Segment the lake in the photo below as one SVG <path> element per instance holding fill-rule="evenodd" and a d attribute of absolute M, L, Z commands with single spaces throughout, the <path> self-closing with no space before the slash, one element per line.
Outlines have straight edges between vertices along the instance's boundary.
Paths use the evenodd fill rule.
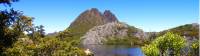
<path fill-rule="evenodd" d="M 91 50 L 94 54 L 94 56 L 144 56 L 144 55 L 140 47 L 133 47 L 125 45 L 88 45 L 83 47 L 86 49 L 90 49 L 90 52 Z"/>

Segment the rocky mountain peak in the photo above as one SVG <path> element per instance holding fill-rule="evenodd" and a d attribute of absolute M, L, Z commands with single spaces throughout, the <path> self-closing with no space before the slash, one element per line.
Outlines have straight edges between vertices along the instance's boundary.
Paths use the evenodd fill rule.
<path fill-rule="evenodd" d="M 93 8 L 89 9 L 80 14 L 75 20 L 75 21 L 70 24 L 69 28 L 72 32 L 84 34 L 85 33 L 90 29 L 95 26 L 97 26 L 105 24 L 110 22 L 114 22 L 117 21 L 118 23 L 118 21 L 114 14 L 112 14 L 109 10 L 105 10 L 105 12 L 103 14 L 100 12 L 99 11 L 97 8 Z"/>
<path fill-rule="evenodd" d="M 100 11 L 96 8 L 95 8 L 88 9 L 91 11 L 98 12 Z"/>
<path fill-rule="evenodd" d="M 118 23 L 118 21 L 115 15 L 109 10 L 105 10 L 103 14 L 104 18 L 105 18 L 106 22 L 112 22 L 117 21 Z"/>
<path fill-rule="evenodd" d="M 93 15 L 100 16 L 101 16 L 101 14 L 97 8 L 91 8 L 90 10 L 89 8 L 89 13 Z"/>

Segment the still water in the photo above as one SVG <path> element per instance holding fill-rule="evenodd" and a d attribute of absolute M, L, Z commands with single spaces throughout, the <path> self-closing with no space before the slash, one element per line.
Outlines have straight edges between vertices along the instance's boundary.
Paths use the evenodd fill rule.
<path fill-rule="evenodd" d="M 89 51 L 92 51 L 94 54 L 94 56 L 144 56 L 144 55 L 140 47 L 133 47 L 125 45 L 88 45 L 83 47 L 91 50 Z"/>

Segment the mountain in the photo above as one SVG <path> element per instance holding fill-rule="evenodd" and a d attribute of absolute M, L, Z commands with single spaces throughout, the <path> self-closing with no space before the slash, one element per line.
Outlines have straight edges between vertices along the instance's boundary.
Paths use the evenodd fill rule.
<path fill-rule="evenodd" d="M 79 37 L 83 38 L 82 39 L 82 43 L 85 44 L 102 44 L 102 41 L 106 41 L 107 38 L 115 37 L 119 38 L 118 37 L 122 38 L 125 37 L 136 37 L 140 39 L 141 40 L 153 40 L 157 37 L 161 36 L 167 32 L 172 32 L 180 35 L 185 37 L 188 41 L 189 40 L 199 39 L 199 24 L 197 23 L 183 25 L 169 29 L 159 32 L 145 32 L 141 29 L 135 28 L 137 27 L 130 26 L 124 23 L 121 23 L 113 13 L 109 10 L 105 10 L 103 13 L 99 12 L 99 10 L 95 8 L 91 8 L 91 9 L 85 11 L 78 16 L 70 25 L 68 29 L 72 34 L 76 35 L 80 35 Z"/>
<path fill-rule="evenodd" d="M 83 34 L 87 32 L 87 31 L 95 26 L 101 25 L 111 22 L 116 22 L 114 21 L 118 22 L 118 21 L 114 14 L 113 14 L 108 10 L 107 10 L 102 14 L 103 13 L 99 12 L 99 10 L 95 8 L 90 8 L 92 9 L 87 10 L 82 13 L 70 24 L 69 28 L 72 33 L 77 34 Z"/>
<path fill-rule="evenodd" d="M 132 26 L 130 26 L 124 23 L 119 22 L 116 16 L 109 10 L 105 10 L 103 13 L 99 12 L 99 10 L 95 8 L 91 8 L 91 9 L 85 11 L 78 16 L 70 25 L 68 29 L 70 32 L 76 36 L 79 35 L 78 37 L 81 37 L 83 42 L 81 43 L 86 44 L 102 44 L 103 41 L 106 41 L 107 38 L 117 37 L 121 38 L 129 36 L 133 36 L 135 37 L 142 38 L 144 37 L 143 33 L 144 34 L 143 30 L 136 28 Z"/>
<path fill-rule="evenodd" d="M 103 42 L 106 38 L 113 37 L 121 37 L 121 38 L 129 35 L 132 36 L 138 37 L 140 38 L 144 37 L 143 34 L 143 30 L 133 27 L 128 27 L 130 26 L 124 23 L 119 22 L 116 16 L 109 10 L 105 10 L 103 13 L 99 12 L 99 10 L 95 8 L 91 8 L 91 9 L 85 11 L 78 16 L 70 25 L 68 29 L 71 33 L 77 36 L 78 34 L 79 36 L 77 37 L 81 37 L 83 39 L 83 43 L 92 44 L 102 44 L 102 40 Z"/>
<path fill-rule="evenodd" d="M 84 44 L 82 45 L 95 44 L 104 44 L 102 43 L 108 40 L 106 39 L 120 38 L 122 39 L 126 37 L 134 37 L 132 38 L 136 37 L 139 38 L 139 39 L 143 37 L 143 31 L 139 29 L 128 25 L 124 23 L 118 22 L 110 22 L 112 23 L 103 24 L 105 25 L 96 26 L 92 28 L 82 37 L 81 38 L 83 39 L 82 43 Z"/>
<path fill-rule="evenodd" d="M 89 30 L 82 38 L 84 39 L 82 43 L 85 44 L 104 44 L 101 42 L 106 40 L 106 38 L 117 37 L 122 37 L 127 36 L 127 30 L 128 32 L 127 27 L 127 25 L 121 23 L 115 22 L 110 22 L 112 23 L 103 24 L 105 25 L 96 26 Z"/>
<path fill-rule="evenodd" d="M 116 15 L 112 14 L 110 10 L 105 10 L 103 14 L 103 16 L 105 19 L 105 21 L 106 23 L 113 22 L 117 21 L 118 23 L 118 19 L 114 16 Z"/>

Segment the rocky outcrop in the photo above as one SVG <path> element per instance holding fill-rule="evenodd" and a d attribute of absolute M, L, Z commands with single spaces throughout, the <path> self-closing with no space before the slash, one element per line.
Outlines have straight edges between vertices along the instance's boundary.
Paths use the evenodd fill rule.
<path fill-rule="evenodd" d="M 110 10 L 105 10 L 103 14 L 104 19 L 105 17 L 105 22 L 108 22 L 106 23 L 117 21 L 118 23 L 118 21 L 115 15 L 110 12 Z"/>
<path fill-rule="evenodd" d="M 96 26 L 88 31 L 82 38 L 83 39 L 82 43 L 85 45 L 86 44 L 104 44 L 101 42 L 106 41 L 107 38 L 118 37 L 122 37 L 127 36 L 127 30 L 128 32 L 127 26 L 128 25 L 117 22 L 110 22 L 112 23 L 108 23 L 104 25 L 98 26 Z"/>

